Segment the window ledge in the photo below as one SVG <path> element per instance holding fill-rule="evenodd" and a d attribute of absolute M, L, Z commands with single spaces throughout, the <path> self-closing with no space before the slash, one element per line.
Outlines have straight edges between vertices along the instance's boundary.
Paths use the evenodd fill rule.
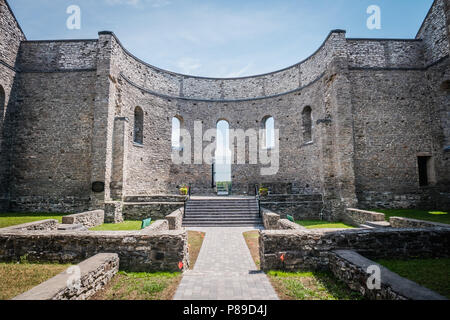
<path fill-rule="evenodd" d="M 313 145 L 315 143 L 312 141 L 309 142 L 305 143 L 302 145 L 305 146 Z"/>
<path fill-rule="evenodd" d="M 141 148 L 145 147 L 144 146 L 144 145 L 139 143 L 133 142 L 133 146 Z"/>

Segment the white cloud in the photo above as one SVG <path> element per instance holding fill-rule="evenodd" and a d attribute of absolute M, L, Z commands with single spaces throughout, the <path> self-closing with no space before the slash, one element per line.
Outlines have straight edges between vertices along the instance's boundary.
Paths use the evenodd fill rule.
<path fill-rule="evenodd" d="M 179 59 L 177 63 L 178 68 L 180 68 L 181 72 L 185 74 L 190 74 L 201 67 L 199 60 L 187 57 L 182 57 L 184 58 Z"/>
<path fill-rule="evenodd" d="M 227 78 L 234 78 L 243 76 L 247 75 L 249 70 L 253 65 L 253 63 L 249 63 L 244 67 L 237 71 L 235 71 L 231 72 L 226 75 Z"/>

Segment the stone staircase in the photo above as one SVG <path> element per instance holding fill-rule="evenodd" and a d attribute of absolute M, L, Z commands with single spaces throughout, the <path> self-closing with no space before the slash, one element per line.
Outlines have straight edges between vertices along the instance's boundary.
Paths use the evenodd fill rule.
<path fill-rule="evenodd" d="M 253 227 L 263 225 L 259 213 L 258 201 L 254 198 L 211 197 L 206 198 L 191 198 L 186 205 L 186 213 L 183 222 L 183 227 Z"/>

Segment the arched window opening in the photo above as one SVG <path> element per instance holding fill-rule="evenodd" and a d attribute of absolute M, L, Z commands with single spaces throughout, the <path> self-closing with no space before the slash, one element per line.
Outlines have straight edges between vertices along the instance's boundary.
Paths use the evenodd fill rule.
<path fill-rule="evenodd" d="M 269 116 L 268 116 L 263 119 L 264 138 L 263 145 L 266 149 L 271 149 L 275 148 L 275 122 L 273 117 Z"/>
<path fill-rule="evenodd" d="M 214 163 L 213 170 L 213 184 L 217 187 L 217 191 L 219 195 L 224 195 L 229 194 L 231 186 L 232 177 L 231 176 L 231 157 L 229 127 L 229 123 L 225 120 L 220 120 L 217 124 L 217 130 L 216 147 Z"/>
<path fill-rule="evenodd" d="M 313 124 L 312 117 L 312 111 L 311 107 L 307 106 L 308 107 L 305 107 L 302 113 L 303 123 L 303 135 L 304 143 L 309 143 L 313 141 L 312 134 L 312 122 Z"/>
<path fill-rule="evenodd" d="M 143 144 L 144 136 L 143 132 L 144 124 L 144 114 L 143 110 L 139 107 L 136 107 L 134 113 L 134 142 L 138 144 Z"/>
<path fill-rule="evenodd" d="M 6 101 L 5 96 L 5 92 L 2 86 L 0 84 L 0 119 L 2 120 L 4 116 L 4 113 Z"/>
<path fill-rule="evenodd" d="M 179 150 L 181 149 L 181 132 L 182 118 L 177 116 L 176 116 L 172 118 L 172 149 Z"/>

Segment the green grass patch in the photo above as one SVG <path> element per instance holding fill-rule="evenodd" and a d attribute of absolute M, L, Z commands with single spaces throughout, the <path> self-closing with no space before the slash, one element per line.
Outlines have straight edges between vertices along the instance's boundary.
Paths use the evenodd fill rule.
<path fill-rule="evenodd" d="M 325 221 L 315 220 L 298 220 L 300 221 L 296 221 L 296 223 L 305 227 L 308 229 L 315 229 L 332 228 L 330 229 L 337 228 L 343 228 L 345 229 L 350 228 L 354 228 L 353 226 L 343 223 L 339 222 L 337 223 Z"/>
<path fill-rule="evenodd" d="M 38 221 L 50 219 L 56 219 L 60 224 L 62 221 L 62 217 L 68 214 L 50 213 L 0 213 L 0 228 L 3 228 L 16 225 Z"/>
<path fill-rule="evenodd" d="M 439 258 L 437 259 L 423 259 L 401 260 L 377 260 L 376 262 L 382 265 L 403 277 L 413 281 L 446 297 L 450 299 L 450 258 Z"/>
<path fill-rule="evenodd" d="M 427 210 L 405 209 L 376 209 L 371 211 L 377 212 L 384 213 L 387 221 L 389 221 L 390 217 L 394 216 L 414 219 L 442 223 L 446 224 L 450 224 L 450 215 L 448 212 L 436 210 Z"/>
<path fill-rule="evenodd" d="M 267 274 L 273 286 L 281 299 L 286 300 L 362 300 L 363 297 L 357 292 L 355 292 L 350 289 L 342 282 L 334 277 L 331 273 L 323 272 L 293 272 L 269 271 Z"/>
<path fill-rule="evenodd" d="M 67 269 L 71 265 L 47 264 L 37 264 L 24 262 L 22 263 L 0 263 L 0 300 L 8 300 L 31 289 L 36 286 L 46 281 Z"/>
<path fill-rule="evenodd" d="M 92 299 L 95 300 L 171 300 L 182 277 L 182 273 L 169 273 L 165 272 L 151 273 L 130 273 L 121 271 L 115 276 L 105 289 L 96 294 Z"/>
<path fill-rule="evenodd" d="M 141 230 L 141 227 L 142 221 L 125 221 L 122 223 L 113 224 L 111 223 L 105 224 L 89 229 L 92 231 L 132 231 Z"/>

